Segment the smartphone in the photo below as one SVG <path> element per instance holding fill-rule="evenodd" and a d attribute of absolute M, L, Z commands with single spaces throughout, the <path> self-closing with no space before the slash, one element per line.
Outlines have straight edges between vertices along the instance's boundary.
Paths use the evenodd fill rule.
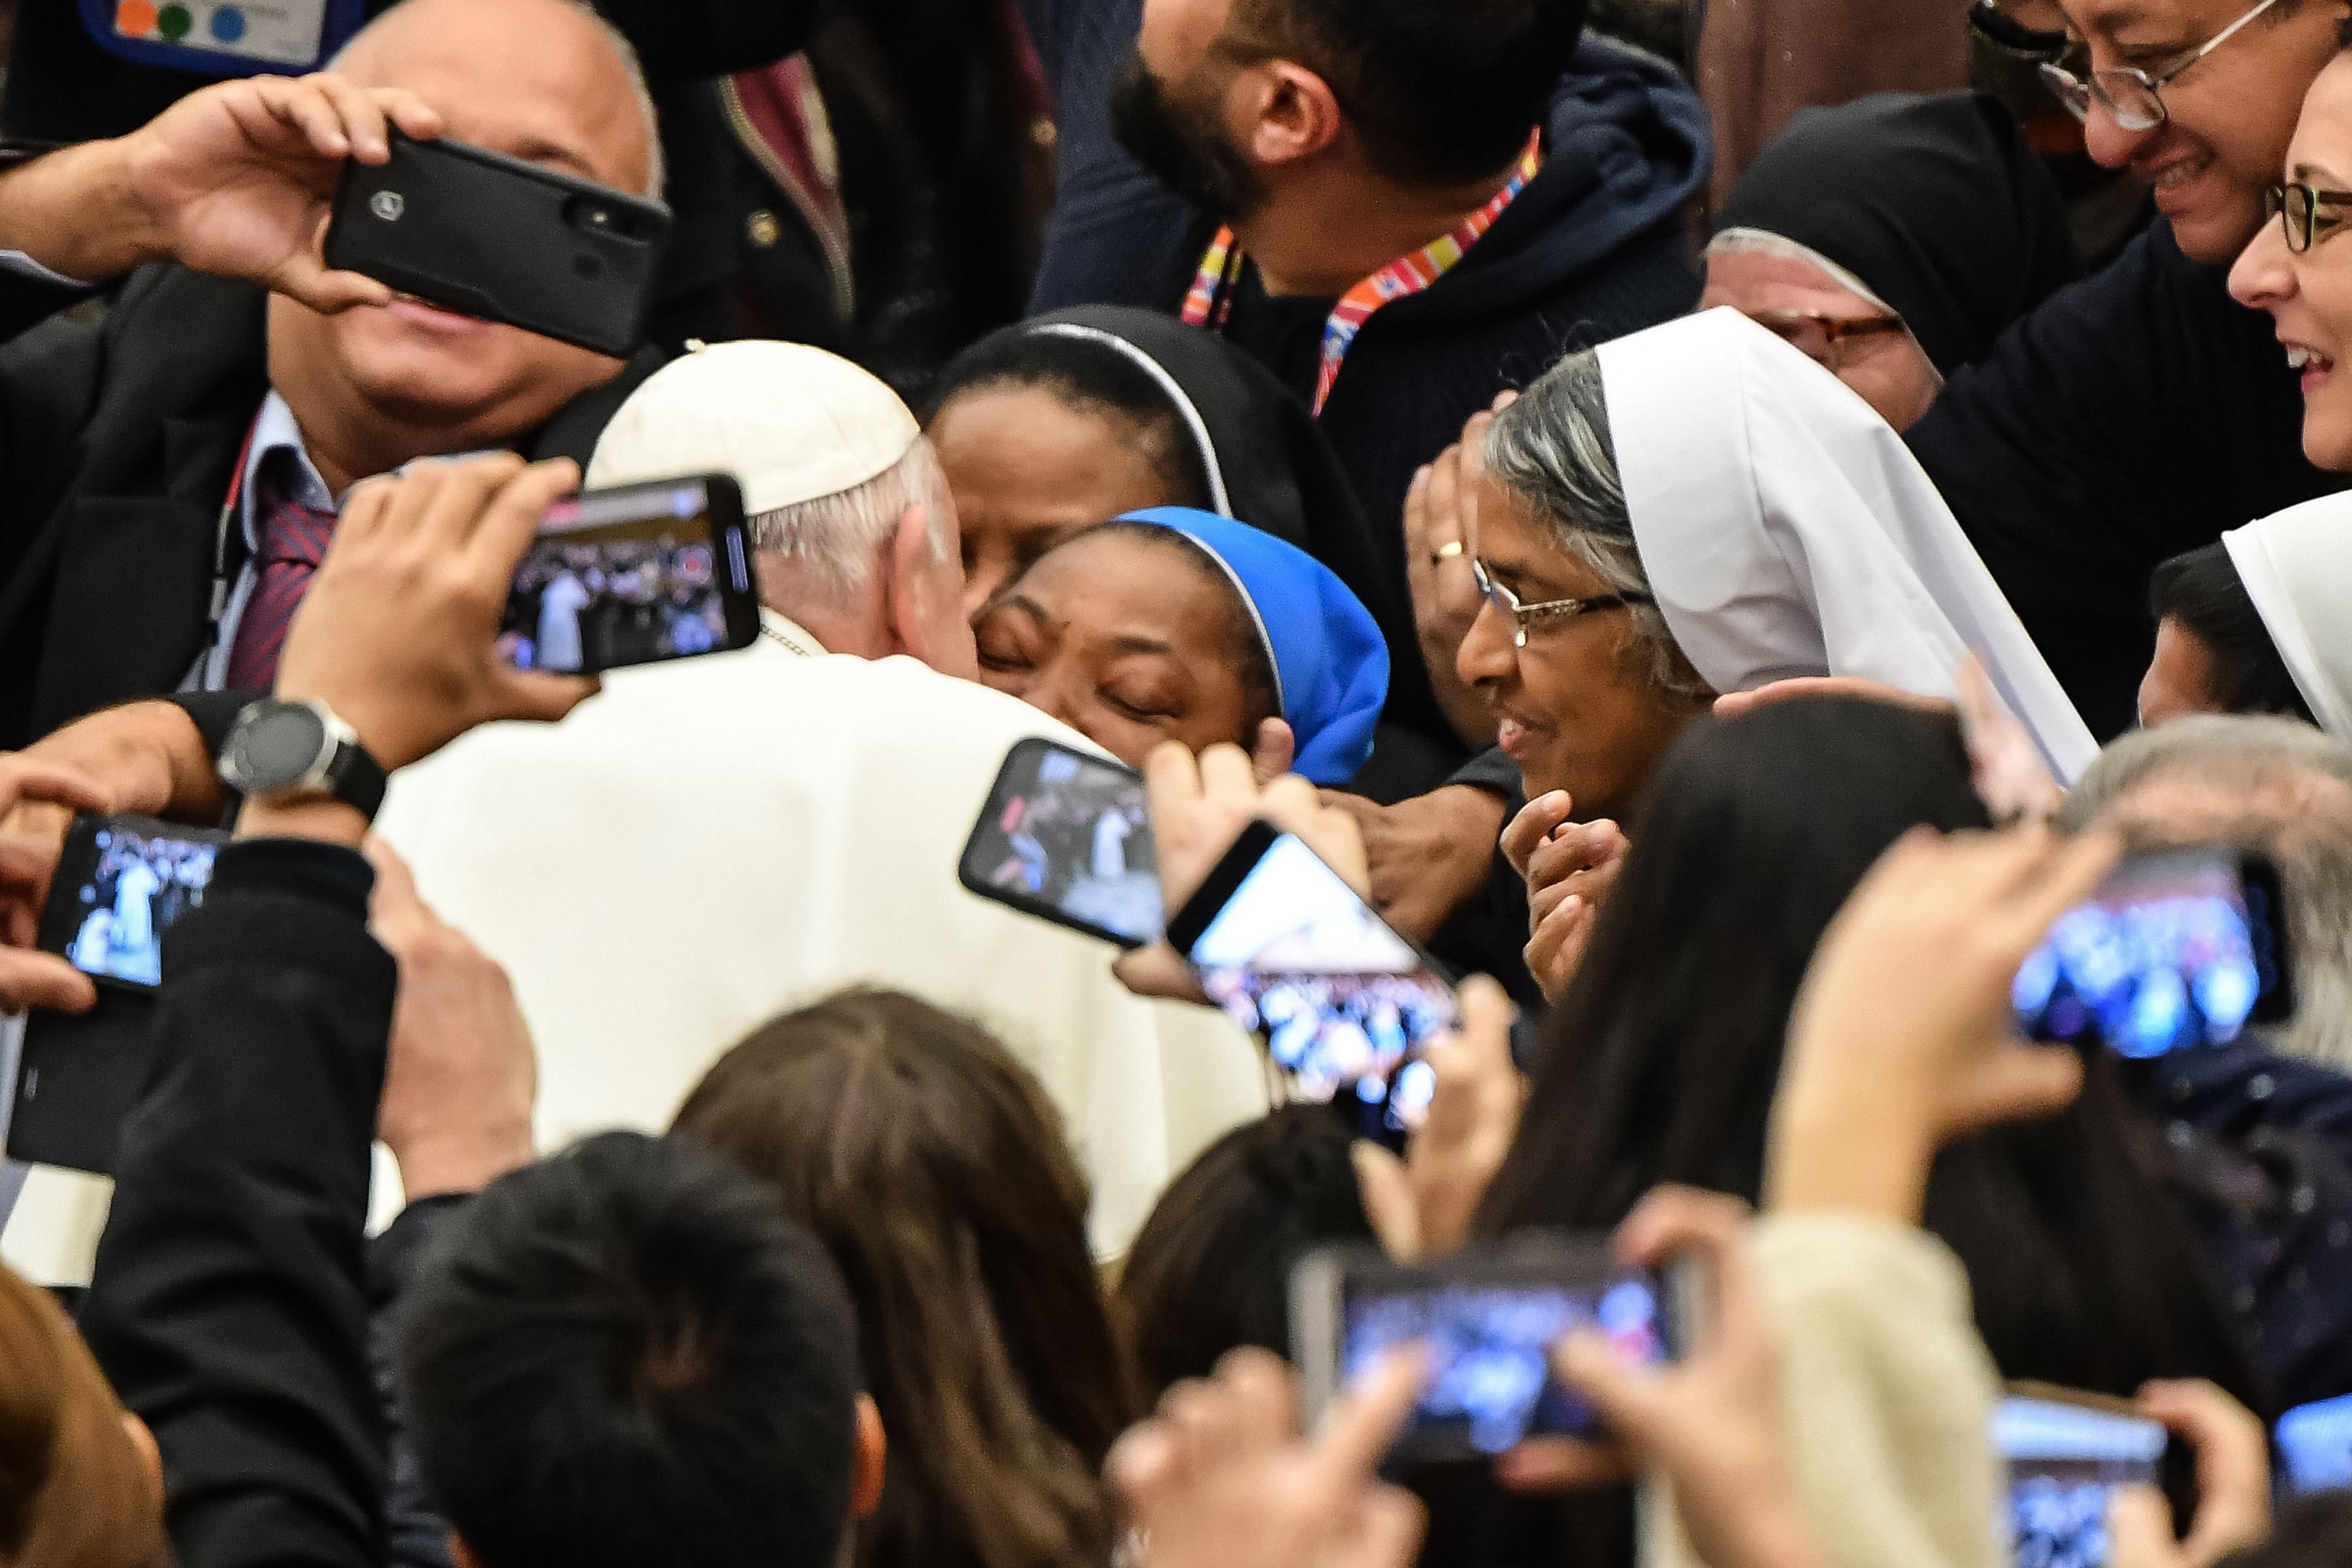
<path fill-rule="evenodd" d="M 350 159 L 343 163 L 323 248 L 327 267 L 362 273 L 426 302 L 462 314 L 509 324 L 615 357 L 626 357 L 636 347 L 671 217 L 665 205 L 449 139 L 417 142 L 393 131 L 388 162 L 373 167 Z"/>
<path fill-rule="evenodd" d="M 2122 1485 L 2156 1485 L 2168 1437 L 2164 1426 L 2137 1415 L 2126 1401 L 2038 1384 L 2012 1384 L 1991 1417 L 1991 1443 L 2007 1466 L 2009 1560 L 2022 1568 L 2104 1568 L 2111 1557 L 2107 1511 L 2113 1492 Z"/>
<path fill-rule="evenodd" d="M 1594 1412 L 1550 1374 L 1549 1352 L 1575 1329 L 1597 1329 L 1629 1363 L 1655 1364 L 1680 1355 L 1682 1275 L 1629 1268 L 1614 1261 L 1607 1237 L 1529 1233 L 1471 1247 L 1434 1264 L 1398 1265 L 1375 1247 L 1346 1245 L 1310 1252 L 1294 1268 L 1289 1300 L 1293 1348 L 1308 1422 L 1386 1352 L 1418 1342 L 1430 1357 L 1424 1391 L 1399 1439 L 1394 1457 L 1421 1463 L 1498 1455 L 1534 1435 L 1592 1436 L 1601 1429 Z"/>
<path fill-rule="evenodd" d="M 1302 841 L 1262 821 L 1249 825 L 1197 892 L 1169 922 L 1168 939 L 1191 963 L 1209 997 L 1246 1030 L 1255 1032 L 1299 1099 L 1342 1106 L 1362 1135 L 1399 1146 L 1425 1116 L 1435 1078 L 1422 1055 L 1431 1036 L 1457 1026 L 1461 1016 L 1454 990 L 1420 949 L 1395 931 Z"/>
<path fill-rule="evenodd" d="M 730 477 L 714 474 L 587 491 L 551 507 L 512 580 L 498 642 L 502 655 L 516 667 L 571 675 L 746 647 L 758 636 L 760 622 L 740 489 Z"/>
<path fill-rule="evenodd" d="M 2012 1000 L 2018 1021 L 2030 1038 L 2069 1043 L 2101 1042 L 2121 1056 L 2138 1058 L 2235 1040 L 2247 1026 L 2285 1022 L 2294 1011 L 2288 933 L 2278 869 L 2265 856 L 2218 847 L 2142 855 L 2126 858 L 2089 900 L 2063 915 L 2014 977 Z"/>
<path fill-rule="evenodd" d="M 2352 1489 L 2352 1394 L 2299 1406 L 2287 1412 L 2277 1423 L 2275 1436 L 2288 1489 L 2296 1493 Z"/>
<path fill-rule="evenodd" d="M 1164 912 L 1142 775 L 1126 765 L 1037 736 L 1018 742 L 1008 753 L 959 863 L 961 882 L 972 893 L 1129 949 L 1148 944 L 1161 934 Z"/>
<path fill-rule="evenodd" d="M 170 926 L 202 905 L 218 850 L 230 838 L 227 833 L 128 816 L 82 816 L 72 822 L 56 868 L 40 927 L 40 944 L 103 984 L 151 992 L 161 984 L 162 939 Z"/>

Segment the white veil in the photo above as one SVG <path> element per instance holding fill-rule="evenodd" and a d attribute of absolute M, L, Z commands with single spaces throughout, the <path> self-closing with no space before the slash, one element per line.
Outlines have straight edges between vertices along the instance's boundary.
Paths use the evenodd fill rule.
<path fill-rule="evenodd" d="M 2339 741 L 2352 742 L 2352 494 L 2335 494 L 2305 502 L 2222 534 L 2222 542 L 2297 688 L 2324 731 Z"/>
<path fill-rule="evenodd" d="M 1744 691 L 1783 678 L 1828 675 L 1861 677 L 1919 694 L 1957 700 L 1963 656 L 1975 652 L 2000 699 L 2026 726 L 2055 775 L 2071 783 L 2096 754 L 2097 745 L 1929 479 L 1898 436 L 1860 397 L 1797 349 L 1735 310 L 1719 308 L 1616 340 L 1599 348 L 1612 437 L 1643 570 L 1673 634 L 1698 673 L 1719 692 Z"/>

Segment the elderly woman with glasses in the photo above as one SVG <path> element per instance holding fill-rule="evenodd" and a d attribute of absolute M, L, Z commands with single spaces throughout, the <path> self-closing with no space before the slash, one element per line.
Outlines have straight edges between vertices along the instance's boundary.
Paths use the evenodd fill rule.
<path fill-rule="evenodd" d="M 2352 379 L 2339 371 L 2352 349 L 2352 248 L 2339 238 L 2352 214 L 2352 19 L 2342 28 L 2343 53 L 2319 73 L 2305 100 L 2281 184 L 2272 186 L 2267 200 L 2274 219 L 2263 226 L 2236 262 L 2230 276 L 2230 291 L 2242 304 L 2271 313 L 2288 364 L 2299 372 L 2304 405 L 2303 448 L 2310 462 L 2322 468 L 2352 473 Z"/>
<path fill-rule="evenodd" d="M 1717 696 L 1799 677 L 1850 677 L 1933 699 L 1955 698 L 1962 663 L 1973 654 L 2057 777 L 2070 780 L 2095 753 L 2095 742 L 1937 494 L 1891 427 L 1821 365 L 1739 312 L 1721 308 L 1637 333 L 1563 361 L 1491 421 L 1467 525 L 1468 568 L 1484 601 L 1456 658 L 1459 677 L 1485 698 L 1498 725 L 1498 745 L 1518 764 L 1530 804 L 1506 836 L 1507 849 L 1528 869 L 1534 925 L 1529 963 L 1550 989 L 1545 921 L 1580 919 L 1549 882 L 1552 867 L 1594 857 L 1543 850 L 1585 833 L 1568 823 L 1627 818 L 1672 740 Z"/>

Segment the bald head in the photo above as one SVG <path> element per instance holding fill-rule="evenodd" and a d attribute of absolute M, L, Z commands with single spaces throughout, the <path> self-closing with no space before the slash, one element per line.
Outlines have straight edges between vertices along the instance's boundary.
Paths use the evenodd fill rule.
<path fill-rule="evenodd" d="M 404 0 L 357 34 L 329 67 L 332 71 L 365 86 L 402 88 L 415 92 L 444 116 L 451 137 L 615 188 L 657 195 L 663 180 L 653 107 L 634 50 L 621 35 L 581 0 Z"/>

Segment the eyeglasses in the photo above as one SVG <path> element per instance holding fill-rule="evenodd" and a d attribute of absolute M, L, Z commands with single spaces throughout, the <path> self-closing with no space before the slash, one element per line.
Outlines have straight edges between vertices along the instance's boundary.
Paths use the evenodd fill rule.
<path fill-rule="evenodd" d="M 1821 363 L 1830 364 L 1836 355 L 1836 345 L 1849 338 L 1905 331 L 1907 327 L 1898 315 L 1885 314 L 1855 318 L 1834 317 L 1814 312 L 1788 310 L 1769 310 L 1748 312 L 1752 319 Z"/>
<path fill-rule="evenodd" d="M 2011 53 L 2038 58 L 2053 58 L 2063 52 L 2068 40 L 2063 30 L 2048 31 L 2028 27 L 2010 16 L 2001 8 L 2000 0 L 1972 0 L 1966 14 L 1971 29 L 1987 41 Z"/>
<path fill-rule="evenodd" d="M 1523 604 L 1513 592 L 1495 580 L 1482 561 L 1474 555 L 1470 563 L 1475 584 L 1486 601 L 1513 623 L 1516 647 L 1527 647 L 1530 622 L 1538 619 L 1563 619 L 1610 609 L 1654 604 L 1650 595 L 1626 593 Z"/>
<path fill-rule="evenodd" d="M 2137 68 L 2111 68 L 2080 73 L 2058 63 L 2046 61 L 2039 68 L 2042 78 L 2060 101 L 2078 120 L 2087 121 L 2094 101 L 2105 108 L 2119 130 L 2135 135 L 2161 127 L 2169 117 L 2160 91 L 2277 4 L 2279 0 L 2263 0 L 2175 68 L 2156 78 Z"/>
<path fill-rule="evenodd" d="M 2325 207 L 2352 205 L 2352 193 L 2319 189 L 2304 183 L 2273 184 L 2265 191 L 2266 209 L 2281 218 L 2289 251 L 2295 254 L 2306 253 L 2318 239 Z"/>

